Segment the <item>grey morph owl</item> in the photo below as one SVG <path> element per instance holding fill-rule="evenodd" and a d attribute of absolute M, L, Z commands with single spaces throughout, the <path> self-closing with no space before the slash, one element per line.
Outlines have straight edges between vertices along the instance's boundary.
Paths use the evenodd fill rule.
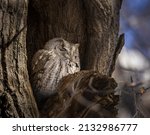
<path fill-rule="evenodd" d="M 31 77 L 31 81 L 33 89 L 34 95 L 36 99 L 38 106 L 40 106 L 49 98 L 56 93 L 56 88 L 58 83 L 61 78 L 69 74 L 72 74 L 76 72 L 80 71 L 79 52 L 78 47 L 79 49 L 79 44 L 76 44 L 70 43 L 65 40 L 61 38 L 55 38 L 51 40 L 50 40 L 45 44 L 44 48 L 37 51 L 33 57 L 32 61 L 31 70 L 32 70 Z"/>

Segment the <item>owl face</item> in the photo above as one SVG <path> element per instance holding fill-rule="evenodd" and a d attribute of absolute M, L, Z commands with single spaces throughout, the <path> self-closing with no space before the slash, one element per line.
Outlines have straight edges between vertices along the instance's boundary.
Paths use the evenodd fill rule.
<path fill-rule="evenodd" d="M 65 59 L 69 59 L 71 61 L 76 62 L 79 58 L 79 54 L 78 50 L 79 48 L 79 44 L 76 44 L 70 43 L 65 40 L 61 38 L 55 38 L 46 43 L 45 47 L 44 48 L 44 49 L 49 50 L 53 50 L 56 55 L 60 57 L 59 58 L 64 60 Z"/>

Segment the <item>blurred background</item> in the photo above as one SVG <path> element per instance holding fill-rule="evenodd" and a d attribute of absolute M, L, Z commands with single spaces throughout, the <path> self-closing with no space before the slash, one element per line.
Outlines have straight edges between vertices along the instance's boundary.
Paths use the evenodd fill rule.
<path fill-rule="evenodd" d="M 118 58 L 115 72 L 113 74 L 114 78 L 116 79 L 119 84 L 118 92 L 122 95 L 121 98 L 120 112 L 119 117 L 146 117 L 150 117 L 150 88 L 149 90 L 150 84 L 150 0 L 123 0 L 123 3 L 121 11 L 120 26 L 120 33 L 125 33 L 125 45 L 123 49 Z M 138 116 L 137 115 L 137 113 L 141 113 Z"/>

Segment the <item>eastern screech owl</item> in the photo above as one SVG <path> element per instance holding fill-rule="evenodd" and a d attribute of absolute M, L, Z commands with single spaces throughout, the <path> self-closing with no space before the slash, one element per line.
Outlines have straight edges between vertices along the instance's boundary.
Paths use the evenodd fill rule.
<path fill-rule="evenodd" d="M 33 57 L 32 62 L 31 68 L 32 72 L 31 77 L 31 81 L 33 89 L 34 95 L 36 99 L 38 106 L 42 106 L 43 103 L 49 98 L 56 93 L 56 88 L 58 83 L 61 78 L 69 74 L 72 74 L 79 71 L 80 70 L 79 53 L 78 47 L 79 49 L 79 44 L 76 44 L 70 43 L 65 40 L 61 38 L 55 38 L 51 40 L 50 40 L 45 44 L 44 48 L 37 51 Z"/>

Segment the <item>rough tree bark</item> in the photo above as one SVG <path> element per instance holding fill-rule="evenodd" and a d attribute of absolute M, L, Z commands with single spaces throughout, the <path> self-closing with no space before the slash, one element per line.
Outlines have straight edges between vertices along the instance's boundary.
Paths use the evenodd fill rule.
<path fill-rule="evenodd" d="M 41 116 L 44 117 L 64 117 L 83 118 L 92 117 L 90 118 L 96 117 L 101 118 L 116 117 L 117 113 L 117 109 L 114 107 L 117 105 L 118 101 L 118 96 L 113 94 L 115 93 L 114 89 L 118 86 L 114 79 L 105 75 L 100 74 L 98 71 L 94 71 L 84 70 L 73 74 L 71 74 L 61 79 L 58 85 L 57 89 L 58 93 L 57 93 L 47 100 L 47 101 L 43 106 L 43 108 L 41 112 Z"/>
<path fill-rule="evenodd" d="M 118 49 L 116 49 L 118 40 L 119 24 L 119 12 L 121 5 L 122 0 L 43 0 L 30 0 L 29 6 L 28 27 L 28 32 L 27 37 L 28 47 L 27 45 L 29 61 L 28 65 L 30 69 L 30 61 L 35 52 L 39 49 L 42 48 L 46 41 L 55 37 L 62 37 L 66 40 L 75 43 L 80 43 L 80 51 L 81 69 L 84 70 L 90 69 L 97 70 L 103 74 L 111 75 L 113 71 L 113 66 L 112 62 L 115 54 L 119 54 L 118 53 L 122 47 L 122 44 L 118 44 Z"/>
<path fill-rule="evenodd" d="M 27 66 L 28 65 L 29 74 L 30 76 L 30 68 L 31 60 L 33 56 L 36 51 L 44 46 L 45 42 L 52 38 L 57 37 L 62 37 L 66 40 L 75 43 L 80 43 L 80 61 L 82 70 L 96 70 L 100 73 L 109 76 L 112 74 L 117 56 L 123 45 L 123 35 L 118 41 L 119 21 L 119 12 L 122 0 L 29 0 L 29 6 L 28 17 L 27 14 L 27 0 L 0 0 L 0 17 L 2 21 L 0 24 L 0 46 L 1 44 L 0 53 L 0 80 L 0 117 L 38 117 L 38 111 L 34 100 L 29 81 L 28 77 Z M 26 17 L 28 18 L 27 29 L 27 47 L 26 44 Z M 27 58 L 26 55 L 26 47 L 27 49 Z M 28 64 L 26 64 L 28 57 Z"/>
<path fill-rule="evenodd" d="M 38 116 L 38 112 L 37 108 L 32 92 L 29 80 L 27 69 L 27 65 L 26 44 L 26 28 L 27 12 L 28 4 L 27 0 L 1 0 L 0 3 L 0 57 L 0 117 L 36 117 Z"/>
<path fill-rule="evenodd" d="M 28 57 L 29 59 L 28 64 L 28 68 L 30 72 L 30 64 L 32 57 L 37 50 L 43 48 L 44 44 L 50 39 L 57 37 L 61 37 L 70 42 L 75 43 L 80 43 L 80 58 L 81 70 L 94 70 L 104 75 L 111 76 L 114 69 L 116 59 L 123 45 L 124 36 L 122 35 L 118 39 L 119 25 L 119 11 L 121 7 L 122 0 L 43 0 L 30 0 L 29 7 L 28 22 L 27 43 Z M 51 117 L 57 117 L 57 114 L 50 115 L 53 110 L 59 110 L 59 105 L 49 107 L 50 111 L 48 115 Z M 46 103 L 49 105 L 55 103 L 57 98 L 55 97 Z M 83 74 L 79 72 L 80 77 L 78 81 L 82 78 L 85 79 L 87 74 Z M 71 87 L 74 87 L 70 77 L 66 85 L 66 89 L 68 89 L 67 84 L 68 83 L 72 83 Z M 65 117 L 70 116 L 74 117 L 76 115 L 64 114 L 60 117 Z M 58 87 L 59 96 L 62 90 Z M 75 96 L 76 98 L 76 94 L 71 97 L 72 98 L 67 99 L 68 101 Z M 114 118 L 115 110 L 111 116 Z M 71 107 L 73 102 L 71 99 L 70 103 Z M 115 98 L 111 99 L 115 101 Z M 46 110 L 48 110 L 46 104 Z M 90 79 L 90 77 L 86 79 Z M 75 89 L 78 90 L 78 88 Z"/>

